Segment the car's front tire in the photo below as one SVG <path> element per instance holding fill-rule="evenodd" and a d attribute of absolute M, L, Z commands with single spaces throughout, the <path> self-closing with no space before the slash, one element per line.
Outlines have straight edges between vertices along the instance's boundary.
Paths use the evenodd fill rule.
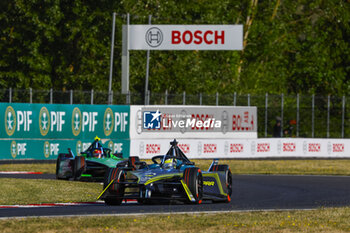
<path fill-rule="evenodd" d="M 108 184 L 107 195 L 108 195 L 104 200 L 107 205 L 119 205 L 122 203 L 124 194 L 124 185 L 119 183 L 125 180 L 125 175 L 124 171 L 120 168 L 109 168 L 106 173 L 105 175 L 103 189 L 107 188 Z M 109 184 L 113 181 L 111 185 Z"/>
<path fill-rule="evenodd" d="M 190 202 L 192 203 L 199 204 L 202 202 L 203 194 L 203 179 L 202 174 L 200 169 L 195 167 L 190 167 L 192 168 L 187 168 L 184 170 L 184 174 L 183 179 L 186 184 L 191 192 L 195 200 L 194 202 Z"/>
<path fill-rule="evenodd" d="M 86 164 L 85 157 L 81 156 L 76 156 L 74 160 L 73 173 L 73 178 L 74 180 L 78 180 L 83 172 L 85 172 L 86 168 Z"/>
<path fill-rule="evenodd" d="M 69 177 L 62 175 L 60 171 L 62 169 L 61 166 L 61 162 L 66 159 L 67 159 L 67 155 L 62 153 L 58 155 L 56 162 L 56 179 L 67 180 L 69 179 Z"/>

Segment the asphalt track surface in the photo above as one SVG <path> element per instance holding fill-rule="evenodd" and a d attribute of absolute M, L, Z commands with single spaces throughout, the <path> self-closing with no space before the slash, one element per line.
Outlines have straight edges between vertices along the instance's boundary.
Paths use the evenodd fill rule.
<path fill-rule="evenodd" d="M 233 175 L 233 191 L 231 203 L 220 203 L 214 204 L 208 201 L 198 205 L 171 204 L 149 205 L 142 205 L 135 203 L 126 203 L 119 206 L 107 206 L 103 203 L 87 204 L 72 206 L 44 207 L 6 208 L 0 208 L 0 218 L 9 217 L 42 216 L 62 216 L 67 215 L 71 216 L 94 215 L 105 215 L 159 213 L 194 212 L 229 211 L 274 210 L 307 209 L 313 209 L 323 207 L 333 207 L 350 206 L 350 177 L 340 176 L 299 176 L 277 175 Z M 5 175 L 1 174 L 0 179 L 5 177 L 20 178 L 49 179 L 53 179 L 55 175 Z"/>

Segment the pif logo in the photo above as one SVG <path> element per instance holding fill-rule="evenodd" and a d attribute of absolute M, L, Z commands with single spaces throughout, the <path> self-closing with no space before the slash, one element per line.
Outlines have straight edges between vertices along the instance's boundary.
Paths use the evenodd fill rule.
<path fill-rule="evenodd" d="M 143 112 L 143 117 L 144 129 L 160 129 L 161 127 L 161 114 L 158 109 L 156 112 L 152 111 L 147 111 Z"/>
<path fill-rule="evenodd" d="M 50 154 L 50 144 L 47 140 L 46 142 L 45 140 L 43 149 L 44 155 L 45 156 L 43 157 L 48 158 Z"/>
<path fill-rule="evenodd" d="M 11 156 L 14 158 L 16 158 L 18 154 L 19 155 L 25 156 L 26 151 L 27 149 L 26 147 L 27 143 L 16 143 L 16 141 L 12 141 L 11 144 Z"/>
<path fill-rule="evenodd" d="M 108 148 L 110 148 L 112 150 L 111 153 L 122 153 L 123 149 L 123 143 L 115 143 L 112 141 L 111 140 L 108 144 Z"/>
<path fill-rule="evenodd" d="M 14 158 L 16 158 L 17 154 L 17 145 L 15 141 L 12 141 L 11 144 L 11 156 Z"/>
<path fill-rule="evenodd" d="M 49 131 L 50 125 L 50 120 L 49 113 L 46 107 L 42 107 L 39 114 L 39 122 L 40 132 L 42 136 L 46 136 Z"/>
<path fill-rule="evenodd" d="M 104 132 L 106 136 L 108 136 L 112 133 L 114 125 L 113 112 L 111 108 L 107 108 L 105 111 L 104 116 Z"/>
<path fill-rule="evenodd" d="M 6 134 L 7 132 L 8 136 L 12 136 L 14 134 L 16 126 L 16 115 L 14 109 L 10 106 L 8 106 L 5 112 L 5 124 Z"/>
<path fill-rule="evenodd" d="M 46 142 L 45 140 L 43 149 L 44 153 L 44 155 L 47 159 L 50 155 L 54 155 L 57 156 L 59 152 L 59 143 L 49 143 L 47 140 Z"/>
<path fill-rule="evenodd" d="M 81 130 L 81 122 L 82 116 L 81 118 L 81 113 L 80 109 L 76 107 L 76 109 L 75 107 L 72 113 L 72 131 L 74 136 L 78 136 L 80 134 Z"/>
<path fill-rule="evenodd" d="M 79 156 L 82 151 L 82 142 L 81 141 L 77 141 L 76 146 L 76 154 Z"/>

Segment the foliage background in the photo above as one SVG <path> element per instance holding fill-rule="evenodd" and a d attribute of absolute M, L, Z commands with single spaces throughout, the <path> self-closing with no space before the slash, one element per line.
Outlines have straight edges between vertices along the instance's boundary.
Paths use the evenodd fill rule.
<path fill-rule="evenodd" d="M 149 90 L 154 93 L 162 93 L 167 89 L 171 93 L 181 93 L 185 91 L 189 94 L 207 93 L 249 93 L 258 95 L 266 93 L 283 94 L 350 95 L 350 0 L 317 0 L 313 1 L 301 0 L 188 0 L 172 1 L 150 0 L 123 0 L 119 1 L 105 0 L 96 1 L 90 0 L 1 0 L 0 8 L 0 88 L 34 89 L 77 90 L 108 90 L 108 85 L 112 13 L 117 12 L 113 88 L 114 92 L 120 92 L 121 62 L 121 27 L 126 21 L 125 13 L 131 13 L 131 24 L 148 24 L 148 15 L 152 15 L 152 24 L 244 24 L 244 51 L 151 51 Z M 146 51 L 130 51 L 130 92 L 143 93 L 146 67 Z"/>

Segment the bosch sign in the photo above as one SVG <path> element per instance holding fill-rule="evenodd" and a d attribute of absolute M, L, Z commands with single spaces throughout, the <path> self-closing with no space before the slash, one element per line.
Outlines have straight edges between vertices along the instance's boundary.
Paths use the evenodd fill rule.
<path fill-rule="evenodd" d="M 243 25 L 129 25 L 128 30 L 129 40 L 128 49 L 131 50 L 242 50 L 243 46 Z"/>
<path fill-rule="evenodd" d="M 181 31 L 174 30 L 171 34 L 171 43 L 174 44 L 179 44 L 183 43 L 185 44 L 189 44 L 193 43 L 199 45 L 204 43 L 209 45 L 214 44 L 224 44 L 225 42 L 225 31 L 215 31 L 209 30 L 205 31 L 197 30 L 193 33 L 192 31 L 187 30 L 182 33 L 181 32 Z"/>

